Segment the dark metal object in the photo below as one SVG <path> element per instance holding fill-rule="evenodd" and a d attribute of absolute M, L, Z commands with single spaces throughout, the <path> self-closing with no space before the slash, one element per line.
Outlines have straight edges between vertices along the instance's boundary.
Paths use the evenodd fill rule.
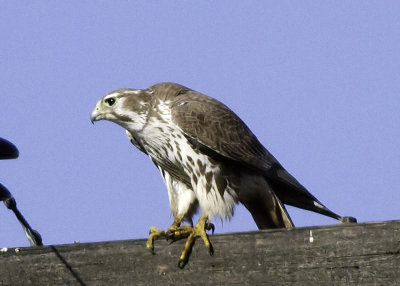
<path fill-rule="evenodd" d="M 0 159 L 14 159 L 18 157 L 19 156 L 19 152 L 16 146 L 10 142 L 0 137 Z"/>
<path fill-rule="evenodd" d="M 4 187 L 0 182 L 0 201 L 5 201 L 7 199 L 12 197 L 11 193 L 10 193 L 6 187 Z"/>
<path fill-rule="evenodd" d="M 0 183 L 0 201 L 3 201 L 7 208 L 13 211 L 16 216 L 18 220 L 21 224 L 29 241 L 30 241 L 31 246 L 39 246 L 43 245 L 41 236 L 38 231 L 31 228 L 31 227 L 18 209 L 15 199 L 10 192 L 5 186 Z M 19 152 L 16 146 L 10 142 L 0 137 L 0 159 L 14 159 L 19 156 Z"/>
<path fill-rule="evenodd" d="M 41 236 L 38 231 L 32 229 L 24 217 L 18 209 L 17 206 L 15 199 L 7 189 L 7 188 L 0 183 L 0 200 L 4 202 L 5 206 L 9 209 L 13 211 L 16 216 L 18 220 L 21 224 L 29 241 L 32 247 L 33 246 L 41 246 L 43 245 Z"/>

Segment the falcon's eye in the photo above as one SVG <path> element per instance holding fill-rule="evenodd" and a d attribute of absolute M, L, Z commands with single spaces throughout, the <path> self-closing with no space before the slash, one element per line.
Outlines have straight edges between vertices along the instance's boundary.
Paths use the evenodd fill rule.
<path fill-rule="evenodd" d="M 112 106 L 115 102 L 115 98 L 111 98 L 113 97 L 105 99 L 105 102 L 110 106 Z"/>

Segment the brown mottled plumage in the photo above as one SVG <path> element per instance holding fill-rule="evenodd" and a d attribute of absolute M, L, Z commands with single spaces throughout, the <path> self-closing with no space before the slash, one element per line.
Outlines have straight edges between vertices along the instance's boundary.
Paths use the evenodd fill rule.
<path fill-rule="evenodd" d="M 171 211 L 175 219 L 174 224 L 163 235 L 176 230 L 184 219 L 190 222 L 195 209 L 201 208 L 203 223 L 214 217 L 229 218 L 233 213 L 234 204 L 241 202 L 250 212 L 259 229 L 268 228 L 290 227 L 294 226 L 284 206 L 286 204 L 309 210 L 341 220 L 343 218 L 328 209 L 311 194 L 294 178 L 280 164 L 263 146 L 242 120 L 224 104 L 212 98 L 175 83 L 159 83 L 144 90 L 122 89 L 111 92 L 99 100 L 92 114 L 92 121 L 106 119 L 115 122 L 126 129 L 128 137 L 135 146 L 148 155 L 159 169 L 167 187 L 170 201 Z"/>

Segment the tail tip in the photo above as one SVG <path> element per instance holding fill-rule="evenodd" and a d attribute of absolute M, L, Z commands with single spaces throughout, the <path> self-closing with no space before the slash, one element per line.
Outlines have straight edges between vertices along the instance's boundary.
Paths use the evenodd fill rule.
<path fill-rule="evenodd" d="M 344 216 L 346 217 L 340 217 L 339 220 L 340 222 L 345 223 L 357 223 L 357 219 L 354 217 L 348 216 Z"/>

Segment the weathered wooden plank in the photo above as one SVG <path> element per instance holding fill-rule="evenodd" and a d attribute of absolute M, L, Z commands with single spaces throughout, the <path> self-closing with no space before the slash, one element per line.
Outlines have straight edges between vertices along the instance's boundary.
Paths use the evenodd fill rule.
<path fill-rule="evenodd" d="M 202 284 L 225 285 L 277 285 L 293 283 L 311 285 L 350 285 L 358 284 L 393 285 L 400 284 L 400 220 L 376 223 L 346 224 L 324 227 L 309 227 L 290 230 L 274 230 L 216 235 L 211 238 L 216 253 L 211 258 L 201 241 L 197 242 L 187 266 L 182 271 L 177 265 L 184 241 L 179 241 L 171 245 L 163 240 L 156 242 L 156 254 L 152 255 L 145 247 L 145 240 L 135 240 L 65 245 L 15 249 L 0 253 L 0 285 L 165 285 L 191 285 Z"/>

